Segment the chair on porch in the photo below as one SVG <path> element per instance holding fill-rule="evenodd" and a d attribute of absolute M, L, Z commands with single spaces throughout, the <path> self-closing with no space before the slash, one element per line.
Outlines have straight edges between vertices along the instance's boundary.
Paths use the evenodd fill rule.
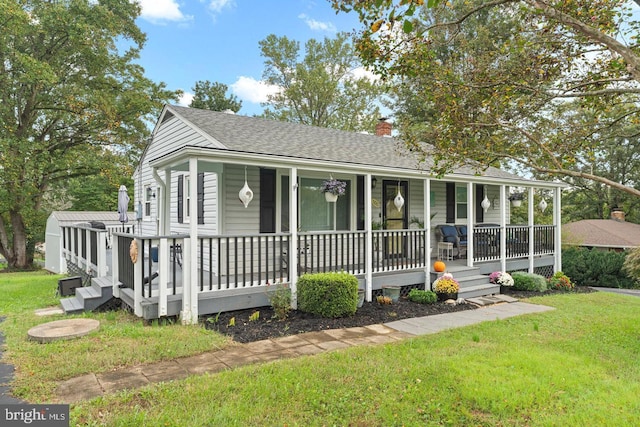
<path fill-rule="evenodd" d="M 460 258 L 463 249 L 466 253 L 466 240 L 465 238 L 464 248 L 462 247 L 460 237 L 457 229 L 455 225 L 444 224 L 436 225 L 435 231 L 435 235 L 438 242 L 453 243 L 453 248 L 457 251 L 454 257 Z"/>
<path fill-rule="evenodd" d="M 460 249 L 458 258 L 462 258 L 463 251 L 466 258 L 466 254 L 468 245 L 468 233 L 467 231 L 468 229 L 466 225 L 456 225 L 456 230 L 457 228 Z"/>

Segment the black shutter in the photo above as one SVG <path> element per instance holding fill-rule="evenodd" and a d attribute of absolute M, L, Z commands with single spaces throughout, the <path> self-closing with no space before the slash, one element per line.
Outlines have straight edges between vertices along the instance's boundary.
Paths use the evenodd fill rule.
<path fill-rule="evenodd" d="M 204 224 L 204 173 L 198 173 L 197 182 L 197 218 L 198 224 Z"/>
<path fill-rule="evenodd" d="M 364 185 L 365 181 L 364 176 L 357 176 L 357 210 L 358 214 L 357 219 L 357 230 L 365 230 L 365 198 Z"/>
<path fill-rule="evenodd" d="M 261 169 L 260 170 L 260 233 L 274 233 L 275 229 L 276 215 L 275 217 L 276 199 L 276 171 L 273 169 Z"/>
<path fill-rule="evenodd" d="M 184 209 L 183 202 L 183 175 L 179 175 L 178 177 L 177 188 L 177 211 L 178 223 L 183 223 L 183 207 Z"/>
<path fill-rule="evenodd" d="M 455 214 L 456 198 L 456 194 L 455 183 L 447 182 L 446 185 L 446 223 L 455 223 Z"/>
<path fill-rule="evenodd" d="M 476 192 L 475 201 L 476 223 L 484 223 L 484 211 L 481 204 L 485 196 L 484 191 L 484 186 L 476 184 L 475 186 Z"/>

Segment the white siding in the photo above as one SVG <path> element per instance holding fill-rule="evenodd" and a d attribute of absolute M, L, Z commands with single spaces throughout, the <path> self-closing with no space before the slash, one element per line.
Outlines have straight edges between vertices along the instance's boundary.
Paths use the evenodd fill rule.
<path fill-rule="evenodd" d="M 260 175 L 259 168 L 255 167 L 247 167 L 247 182 L 254 194 L 253 199 L 246 209 L 240 200 L 238 194 L 240 190 L 244 185 L 245 179 L 245 170 L 244 166 L 238 165 L 224 165 L 223 180 L 224 185 L 222 209 L 225 220 L 222 233 L 227 235 L 242 234 L 254 234 L 259 233 L 260 221 Z M 276 209 L 279 212 L 278 206 Z"/>

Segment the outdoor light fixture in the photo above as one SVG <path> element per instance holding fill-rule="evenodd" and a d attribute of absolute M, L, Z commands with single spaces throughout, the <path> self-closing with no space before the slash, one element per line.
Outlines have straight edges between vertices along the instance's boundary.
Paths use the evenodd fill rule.
<path fill-rule="evenodd" d="M 401 194 L 400 191 L 400 181 L 398 181 L 397 194 L 394 199 L 394 204 L 398 211 L 399 212 L 400 212 L 404 204 L 404 199 Z"/>
<path fill-rule="evenodd" d="M 488 198 L 487 195 L 487 190 L 485 185 L 484 188 L 484 194 L 485 194 L 484 198 L 481 203 L 481 207 L 483 208 L 484 213 L 486 213 L 491 205 L 491 203 Z"/>
<path fill-rule="evenodd" d="M 548 205 L 544 198 L 540 201 L 540 202 L 538 206 L 541 212 L 544 213 Z"/>
<path fill-rule="evenodd" d="M 377 184 L 377 180 L 375 176 L 373 178 L 372 176 L 371 184 L 371 188 L 374 189 L 375 189 Z"/>
<path fill-rule="evenodd" d="M 245 182 L 243 187 L 242 188 L 239 192 L 239 198 L 240 200 L 243 204 L 246 209 L 253 198 L 253 192 L 248 185 L 247 180 L 247 169 L 245 166 Z"/>

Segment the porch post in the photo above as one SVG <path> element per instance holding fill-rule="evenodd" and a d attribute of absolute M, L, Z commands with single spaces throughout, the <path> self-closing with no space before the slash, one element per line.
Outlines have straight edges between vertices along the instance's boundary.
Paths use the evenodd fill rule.
<path fill-rule="evenodd" d="M 106 249 L 106 245 L 107 241 L 106 237 L 107 231 L 97 232 L 97 237 L 96 241 L 98 246 L 97 249 L 97 277 L 105 277 L 107 274 Z"/>
<path fill-rule="evenodd" d="M 561 188 L 556 186 L 554 193 L 554 200 L 553 207 L 554 211 L 553 216 L 553 220 L 555 228 L 554 245 L 555 258 L 554 263 L 554 272 L 562 271 L 561 237 Z"/>
<path fill-rule="evenodd" d="M 291 303 L 293 310 L 297 309 L 297 299 L 298 259 L 299 253 L 297 229 L 298 231 L 298 206 L 297 191 L 298 187 L 297 168 L 293 167 L 290 169 L 289 206 L 289 228 L 290 232 L 289 253 L 289 277 L 291 293 Z"/>
<path fill-rule="evenodd" d="M 171 234 L 171 193 L 172 177 L 171 170 L 165 170 L 165 182 L 162 194 L 163 202 L 161 205 L 162 213 L 161 218 L 161 222 L 163 225 L 162 234 L 167 235 L 167 236 Z"/>
<path fill-rule="evenodd" d="M 85 270 L 88 275 L 92 275 L 91 258 L 92 249 L 91 240 L 91 231 L 88 227 L 87 229 L 82 229 L 85 237 L 85 253 L 83 258 L 85 263 Z"/>
<path fill-rule="evenodd" d="M 528 197 L 528 243 L 529 243 L 528 247 L 529 273 L 533 273 L 534 271 L 534 219 L 534 212 L 535 208 L 534 197 L 534 188 L 529 186 Z"/>
<path fill-rule="evenodd" d="M 501 203 L 500 214 L 500 255 L 501 271 L 506 271 L 506 206 L 507 202 L 505 185 L 500 185 L 500 199 Z"/>
<path fill-rule="evenodd" d="M 120 249 L 118 240 L 118 236 L 112 235 L 112 243 L 111 248 L 112 252 L 111 259 L 112 260 L 111 265 L 112 287 L 112 292 L 114 297 L 120 298 L 119 275 L 119 251 Z"/>
<path fill-rule="evenodd" d="M 197 200 L 198 195 L 197 190 L 198 162 L 198 158 L 192 157 L 189 160 L 189 177 L 190 181 L 189 192 L 189 232 L 190 238 L 185 242 L 184 263 L 183 303 L 181 317 L 183 324 L 197 324 L 198 318 L 198 287 L 196 282 L 198 275 L 198 241 Z"/>
<path fill-rule="evenodd" d="M 431 215 L 430 184 L 430 179 L 428 178 L 423 181 L 423 190 L 424 194 L 423 199 L 423 209 L 425 213 L 424 223 L 425 227 L 424 231 L 425 235 L 425 246 L 424 250 L 425 268 L 425 291 L 430 290 L 431 286 L 431 231 Z"/>
<path fill-rule="evenodd" d="M 372 272 L 373 266 L 372 259 L 374 251 L 373 249 L 372 226 L 372 217 L 371 200 L 372 196 L 371 192 L 372 178 L 371 174 L 366 174 L 365 177 L 364 189 L 365 193 L 365 246 L 367 249 L 365 259 L 365 298 L 367 302 L 372 302 L 372 284 L 373 276 Z"/>
<path fill-rule="evenodd" d="M 468 267 L 473 267 L 473 243 L 470 239 L 472 240 L 473 232 L 473 222 L 475 211 L 475 194 L 473 184 L 472 182 L 468 182 L 467 185 L 467 246 L 466 251 L 467 261 L 466 263 Z"/>
<path fill-rule="evenodd" d="M 166 181 L 163 181 L 155 168 L 151 168 L 152 175 L 158 186 L 158 190 L 156 196 L 156 213 L 157 219 L 155 220 L 159 223 L 158 228 L 158 235 L 167 235 L 166 218 L 167 218 L 166 213 L 167 198 L 166 193 L 171 193 L 166 191 Z M 166 169 L 165 171 L 165 178 L 170 175 Z"/>
<path fill-rule="evenodd" d="M 144 259 L 138 259 L 134 266 L 134 314 L 139 317 L 143 317 L 143 311 L 141 303 L 143 298 L 143 285 L 142 280 Z M 142 248 L 143 241 L 135 237 L 133 237 L 137 244 L 137 248 Z"/>

